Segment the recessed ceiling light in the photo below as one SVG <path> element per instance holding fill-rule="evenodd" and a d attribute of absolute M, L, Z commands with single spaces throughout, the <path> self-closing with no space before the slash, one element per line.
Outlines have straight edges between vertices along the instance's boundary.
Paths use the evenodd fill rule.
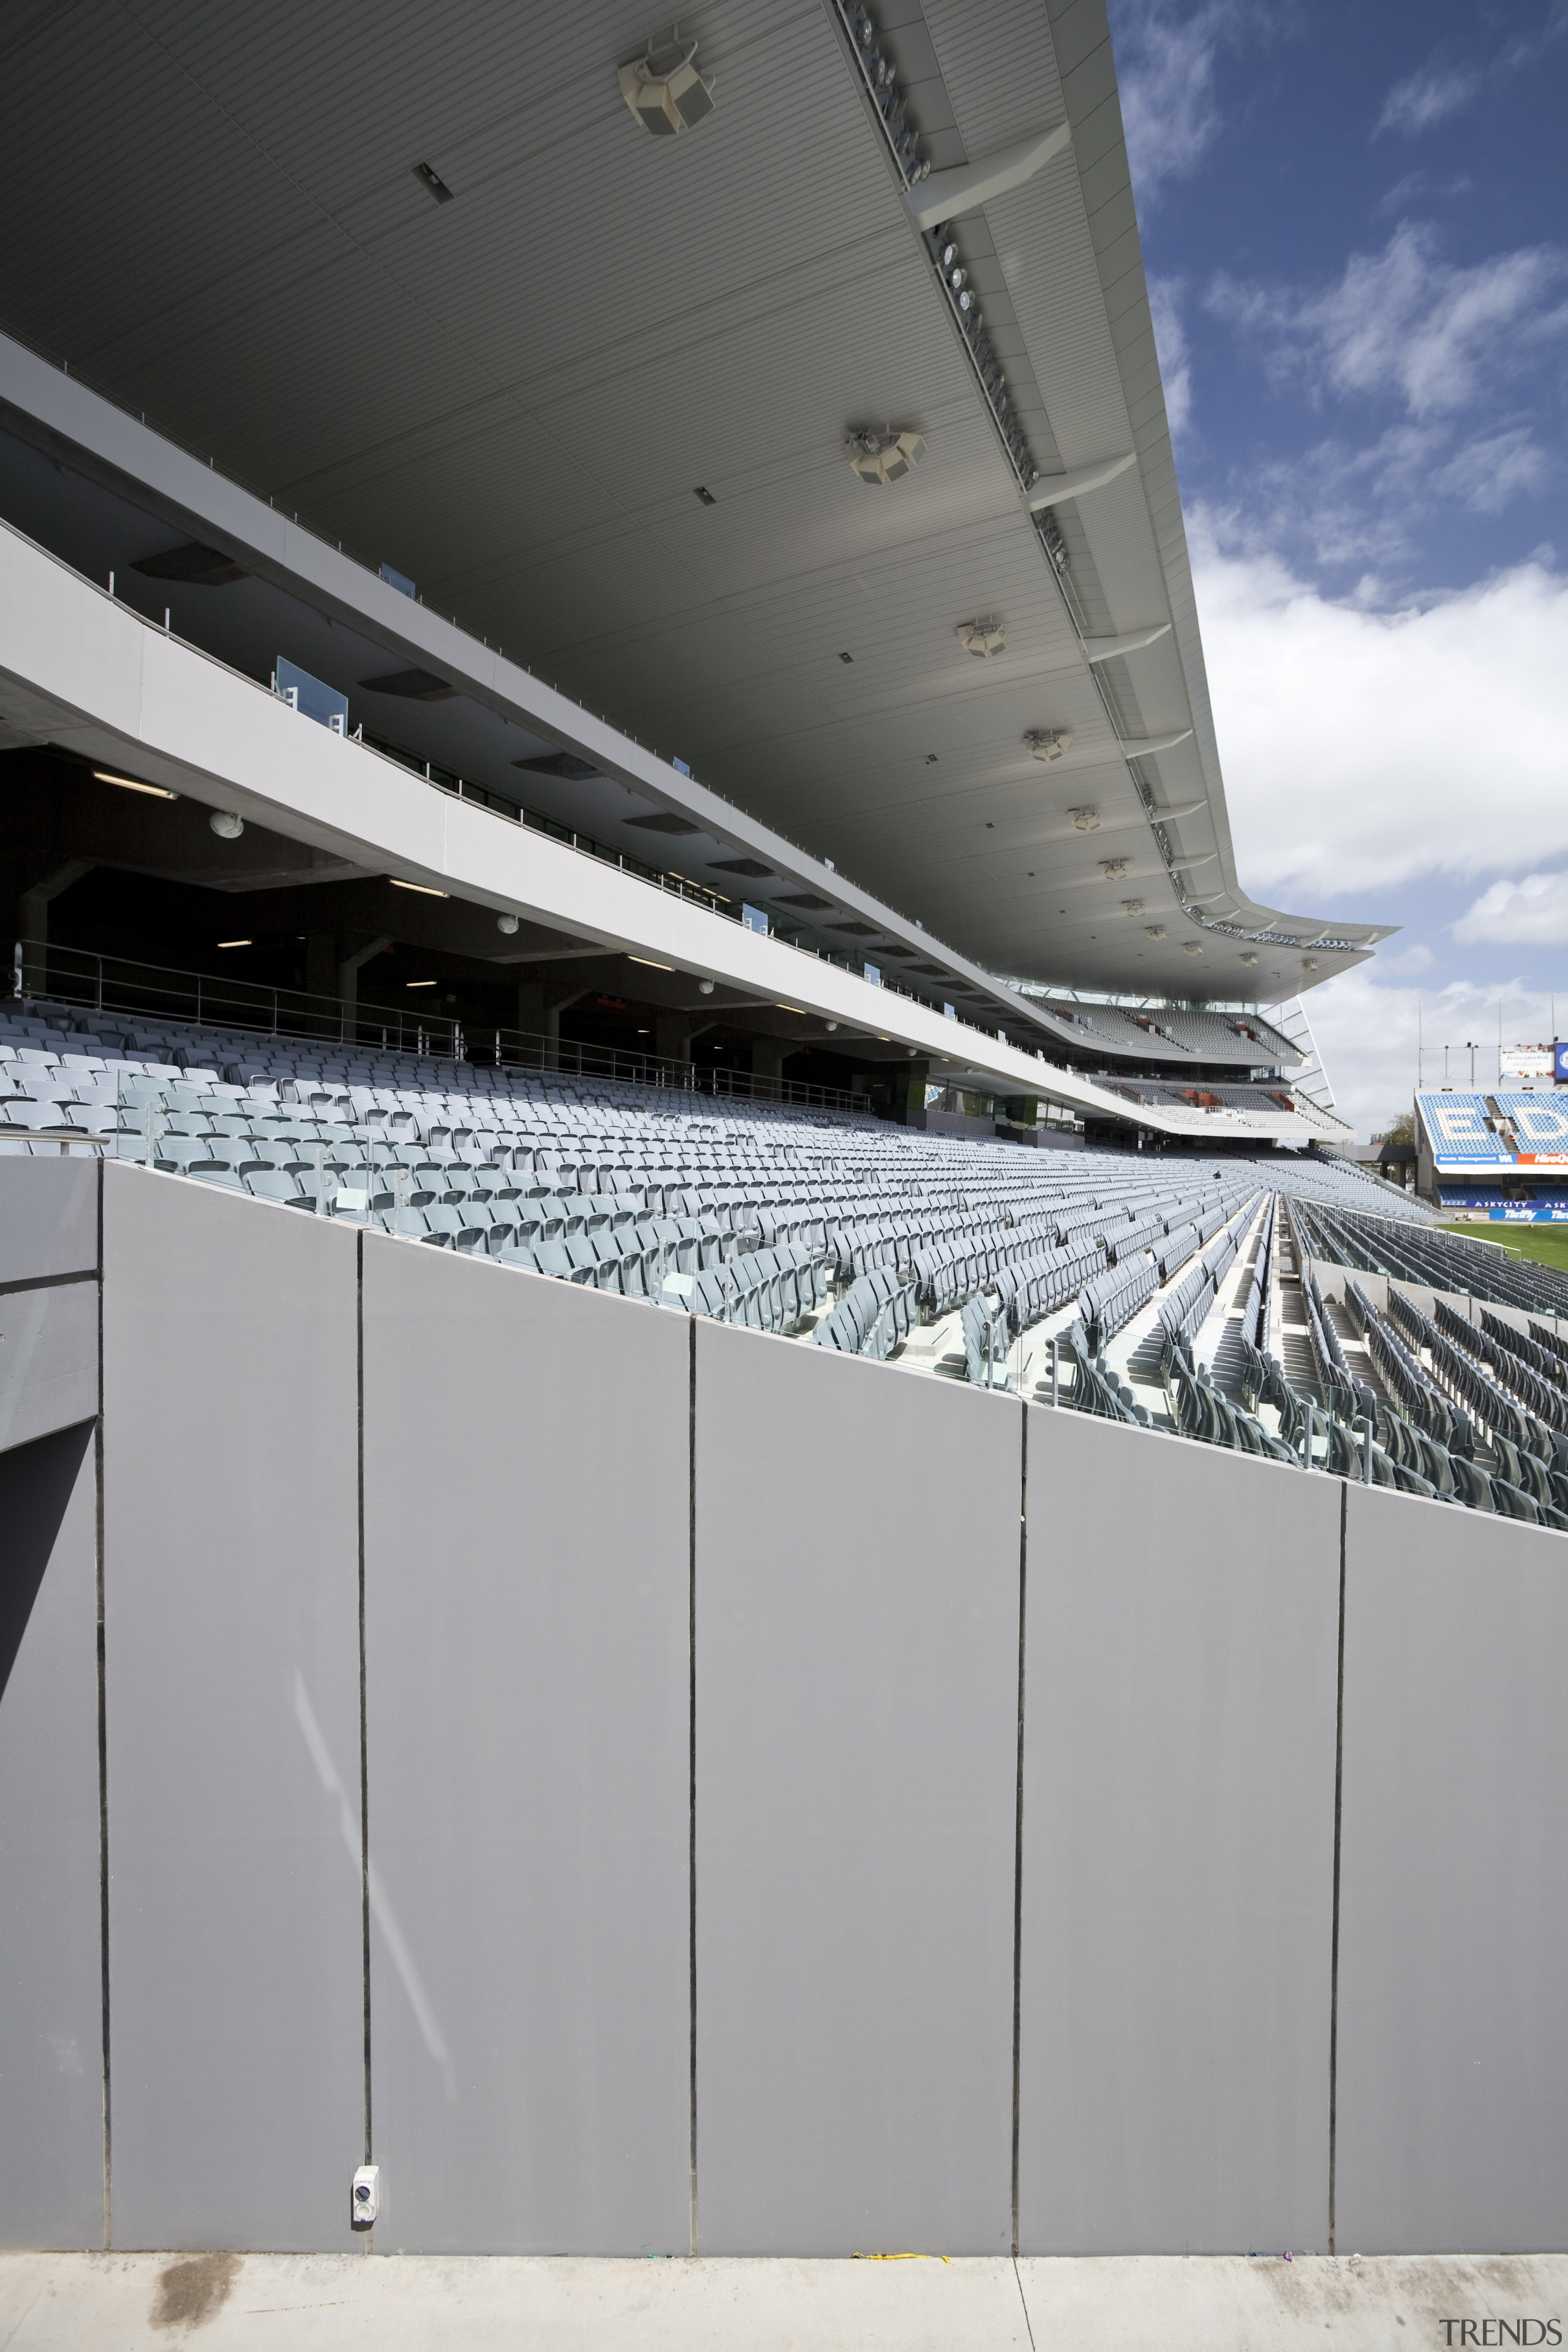
<path fill-rule="evenodd" d="M 717 503 L 715 495 L 705 486 L 699 485 L 695 487 L 694 494 L 704 506 L 711 507 Z"/>
<path fill-rule="evenodd" d="M 167 788 L 107 772 L 94 771 L 95 780 L 150 796 L 174 801 L 178 800 L 179 794 Z"/>
<path fill-rule="evenodd" d="M 237 939 L 216 942 L 217 948 L 221 950 L 231 950 L 247 948 L 255 945 L 252 939 Z"/>
<path fill-rule="evenodd" d="M 854 657 L 848 651 L 840 651 L 838 657 L 842 664 L 848 666 L 853 664 Z"/>
<path fill-rule="evenodd" d="M 434 988 L 439 984 L 437 981 L 432 979 L 410 981 L 405 984 L 410 989 L 426 988 Z"/>
<path fill-rule="evenodd" d="M 453 200 L 453 193 L 428 163 L 421 162 L 411 167 L 412 174 L 437 205 L 444 205 Z"/>
<path fill-rule="evenodd" d="M 423 886 L 395 877 L 387 877 L 391 886 L 421 895 L 426 895 L 442 899 L 447 899 L 450 894 L 429 886 Z"/>

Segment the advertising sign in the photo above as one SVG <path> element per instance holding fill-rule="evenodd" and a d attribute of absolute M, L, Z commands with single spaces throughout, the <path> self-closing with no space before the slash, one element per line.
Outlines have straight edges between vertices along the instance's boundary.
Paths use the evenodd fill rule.
<path fill-rule="evenodd" d="M 1548 1087 L 1553 1083 L 1556 1071 L 1556 1048 L 1542 1046 L 1533 1047 L 1519 1045 L 1505 1050 L 1500 1057 L 1500 1090 L 1507 1092 Z"/>
<path fill-rule="evenodd" d="M 1568 1085 L 1568 1045 L 1558 1041 L 1552 1047 L 1555 1082 L 1560 1085 Z"/>

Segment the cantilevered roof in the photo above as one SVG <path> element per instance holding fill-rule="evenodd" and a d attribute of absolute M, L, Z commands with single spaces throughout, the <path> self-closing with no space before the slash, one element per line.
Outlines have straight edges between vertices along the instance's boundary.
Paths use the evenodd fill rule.
<path fill-rule="evenodd" d="M 243 11 L 188 8 L 176 0 L 82 0 L 13 15 L 0 53 L 12 218 L 0 262 L 0 323 L 328 538 L 414 578 L 425 601 L 513 656 L 988 970 L 1073 987 L 1229 999 L 1288 995 L 1355 960 L 1383 931 L 1283 914 L 1246 898 L 1234 863 L 1101 0 L 889 0 L 876 35 L 931 170 L 910 204 L 837 0 L 716 0 L 681 25 L 716 83 L 715 111 L 684 137 L 651 139 L 631 117 L 616 79 L 650 28 L 626 5 L 258 0 Z M 1011 456 L 917 213 L 956 172 L 1066 123 L 1071 134 L 1042 167 L 954 221 L 953 238 L 1005 380 L 1023 462 Z M 846 461 L 846 434 L 879 425 L 918 429 L 925 457 L 902 481 L 868 488 Z M 1058 570 L 1028 497 L 1129 455 L 1116 478 L 1049 510 L 1068 568 Z M 961 625 L 994 618 L 1005 649 L 979 660 L 960 643 Z M 1057 730 L 1071 748 L 1042 763 L 1023 739 Z M 437 203 L 416 164 L 452 193 Z"/>

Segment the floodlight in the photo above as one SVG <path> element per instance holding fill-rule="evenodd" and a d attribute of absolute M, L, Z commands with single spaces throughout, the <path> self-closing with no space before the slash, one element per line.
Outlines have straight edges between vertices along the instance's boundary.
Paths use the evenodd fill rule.
<path fill-rule="evenodd" d="M 1240 960 L 1244 966 L 1256 967 L 1260 960 L 1255 951 L 1246 951 L 1242 955 Z"/>
<path fill-rule="evenodd" d="M 1071 731 L 1059 730 L 1030 730 L 1023 738 L 1024 743 L 1036 760 L 1045 762 L 1059 758 L 1072 743 Z M 1076 824 L 1079 814 L 1077 810 L 1071 812 Z M 1089 830 L 1092 826 L 1084 826 L 1079 829 Z"/>
<path fill-rule="evenodd" d="M 1152 941 L 1161 941 L 1166 937 L 1165 926 L 1162 925 L 1153 925 L 1146 927 L 1146 936 Z"/>
<path fill-rule="evenodd" d="M 694 40 L 681 45 L 674 42 L 652 46 L 642 57 L 619 69 L 618 79 L 622 96 L 642 126 L 656 137 L 679 135 L 703 119 L 714 107 L 712 77 L 701 74 L 694 64 L 698 43 Z"/>
<path fill-rule="evenodd" d="M 844 444 L 851 466 L 860 479 L 873 485 L 902 479 L 921 463 L 926 451 L 922 436 L 915 429 L 886 430 L 852 433 Z"/>
<path fill-rule="evenodd" d="M 987 658 L 999 654 L 1005 649 L 1005 637 L 1003 624 L 994 616 L 972 620 L 959 625 L 956 633 L 965 650 L 977 658 Z"/>
<path fill-rule="evenodd" d="M 1106 880 L 1115 881 L 1123 878 L 1131 870 L 1132 860 L 1129 857 L 1115 857 L 1100 861 L 1100 868 Z"/>
<path fill-rule="evenodd" d="M 1090 833 L 1099 829 L 1100 821 L 1098 807 L 1092 803 L 1069 808 L 1068 813 L 1076 828 L 1084 833 Z"/>
<path fill-rule="evenodd" d="M 1204 950 L 1201 942 L 1194 940 L 1187 940 L 1183 943 L 1183 951 L 1190 956 L 1201 956 Z"/>

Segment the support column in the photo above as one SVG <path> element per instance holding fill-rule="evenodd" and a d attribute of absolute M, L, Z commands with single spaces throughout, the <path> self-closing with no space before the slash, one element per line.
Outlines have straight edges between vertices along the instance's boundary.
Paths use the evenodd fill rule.
<path fill-rule="evenodd" d="M 691 1039 L 689 1016 L 679 1012 L 658 1011 L 655 1017 L 655 1052 L 660 1060 L 689 1062 Z"/>
<path fill-rule="evenodd" d="M 359 971 L 363 965 L 394 943 L 390 935 L 384 935 L 349 954 L 340 957 L 337 967 L 337 992 L 342 1003 L 345 1034 L 352 1035 L 355 1028 L 357 1007 L 357 985 Z"/>
<path fill-rule="evenodd" d="M 791 1041 L 776 1037 L 760 1035 L 753 1037 L 751 1053 L 752 1076 L 756 1079 L 778 1081 L 782 1078 L 782 1066 L 787 1053 L 792 1049 Z"/>
<path fill-rule="evenodd" d="M 22 958 L 22 993 L 28 996 L 44 992 L 46 979 L 44 951 L 48 942 L 48 910 L 53 899 L 94 868 L 92 860 L 69 859 L 29 885 L 20 895 L 17 906 L 18 940 L 26 943 Z"/>

